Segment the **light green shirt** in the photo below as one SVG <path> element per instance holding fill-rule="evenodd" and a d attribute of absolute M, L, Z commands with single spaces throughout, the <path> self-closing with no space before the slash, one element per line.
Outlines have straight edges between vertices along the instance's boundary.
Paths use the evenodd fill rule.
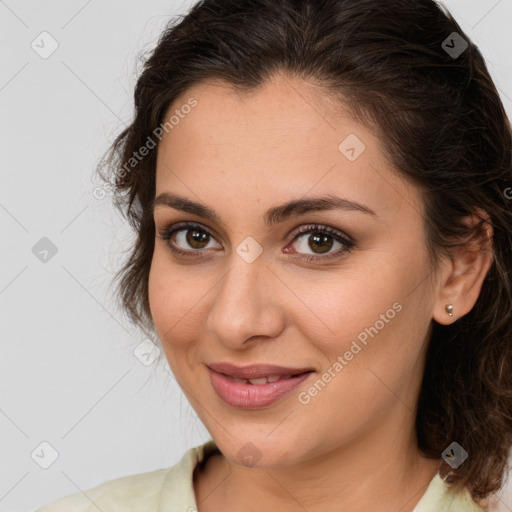
<path fill-rule="evenodd" d="M 108 481 L 84 492 L 66 496 L 36 510 L 35 512 L 103 512 L 197 512 L 193 483 L 193 473 L 196 466 L 206 457 L 218 451 L 215 441 L 211 440 L 202 445 L 189 449 L 178 463 L 172 467 L 123 477 Z M 437 472 L 413 512 L 480 512 L 488 510 L 475 503 L 466 489 L 455 495 Z"/>

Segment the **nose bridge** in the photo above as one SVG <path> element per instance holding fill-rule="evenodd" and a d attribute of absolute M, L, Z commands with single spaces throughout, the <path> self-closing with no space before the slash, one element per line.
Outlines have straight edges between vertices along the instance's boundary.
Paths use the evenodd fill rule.
<path fill-rule="evenodd" d="M 261 253 L 253 259 L 254 251 L 251 258 L 246 257 L 254 250 L 249 241 L 241 243 L 237 250 L 232 253 L 227 271 L 218 286 L 213 303 L 208 313 L 207 324 L 208 330 L 218 337 L 222 342 L 235 348 L 242 346 L 245 340 L 253 336 L 276 336 L 279 330 L 279 318 L 278 311 L 272 305 L 271 294 L 268 294 L 269 270 Z"/>

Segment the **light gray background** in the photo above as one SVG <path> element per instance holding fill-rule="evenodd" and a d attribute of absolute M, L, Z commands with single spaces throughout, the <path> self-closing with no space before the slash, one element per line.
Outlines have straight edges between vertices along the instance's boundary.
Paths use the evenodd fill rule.
<path fill-rule="evenodd" d="M 1 158 L 0 219 L 2 228 L 0 296 L 2 356 L 0 360 L 0 512 L 30 511 L 60 497 L 121 476 L 154 470 L 175 464 L 187 449 L 210 438 L 176 384 L 163 358 L 146 367 L 132 352 L 145 339 L 115 307 L 108 284 L 131 240 L 129 229 L 113 210 L 109 196 L 99 201 L 91 193 L 99 183 L 93 168 L 115 134 L 131 119 L 132 103 L 139 54 L 153 47 L 170 14 L 185 13 L 194 1 L 72 0 L 0 0 L 0 118 Z M 512 0 L 451 0 L 444 2 L 483 53 L 510 116 L 512 109 Z M 59 45 L 52 55 L 44 60 L 30 46 L 43 30 L 49 32 Z M 49 238 L 59 251 L 44 264 L 32 253 L 33 246 L 43 237 Z M 512 483 L 501 493 L 500 511 L 512 510 Z M 50 442 L 59 456 L 47 470 L 40 467 L 51 454 L 41 443 Z"/>

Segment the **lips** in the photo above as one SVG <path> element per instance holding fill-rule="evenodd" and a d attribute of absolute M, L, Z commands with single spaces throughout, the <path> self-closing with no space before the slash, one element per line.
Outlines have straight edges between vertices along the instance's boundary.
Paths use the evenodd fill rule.
<path fill-rule="evenodd" d="M 313 371 L 313 368 L 291 368 L 268 364 L 242 366 L 238 366 L 228 363 L 224 363 L 213 363 L 206 365 L 211 369 L 218 373 L 224 374 L 235 379 L 243 380 L 267 378 L 272 378 L 273 380 L 268 379 L 269 382 L 274 382 L 285 377 L 290 377 Z"/>
<path fill-rule="evenodd" d="M 289 368 L 267 364 L 239 367 L 226 363 L 217 363 L 208 365 L 212 387 L 220 398 L 230 406 L 241 409 L 254 409 L 268 406 L 288 395 L 302 383 L 310 377 L 314 370 L 307 368 Z"/>

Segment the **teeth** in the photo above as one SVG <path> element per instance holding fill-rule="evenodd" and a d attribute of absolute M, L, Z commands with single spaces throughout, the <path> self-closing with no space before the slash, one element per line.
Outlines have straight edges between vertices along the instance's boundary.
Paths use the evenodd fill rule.
<path fill-rule="evenodd" d="M 251 384 L 256 385 L 260 385 L 268 383 L 267 382 L 267 378 L 265 377 L 261 377 L 263 378 L 248 379 Z"/>
<path fill-rule="evenodd" d="M 286 379 L 291 378 L 291 375 L 284 376 L 270 375 L 270 376 L 258 378 L 250 379 L 235 379 L 235 381 L 245 383 L 250 383 L 253 385 L 263 385 L 267 383 L 273 383 L 283 379 Z"/>
<path fill-rule="evenodd" d="M 230 376 L 229 377 L 236 382 L 245 384 L 250 383 L 253 385 L 263 385 L 267 383 L 273 383 L 278 381 L 282 379 L 288 379 L 292 377 L 292 375 L 280 376 L 274 375 L 270 375 L 270 376 L 258 378 L 248 379 L 242 379 Z"/>

